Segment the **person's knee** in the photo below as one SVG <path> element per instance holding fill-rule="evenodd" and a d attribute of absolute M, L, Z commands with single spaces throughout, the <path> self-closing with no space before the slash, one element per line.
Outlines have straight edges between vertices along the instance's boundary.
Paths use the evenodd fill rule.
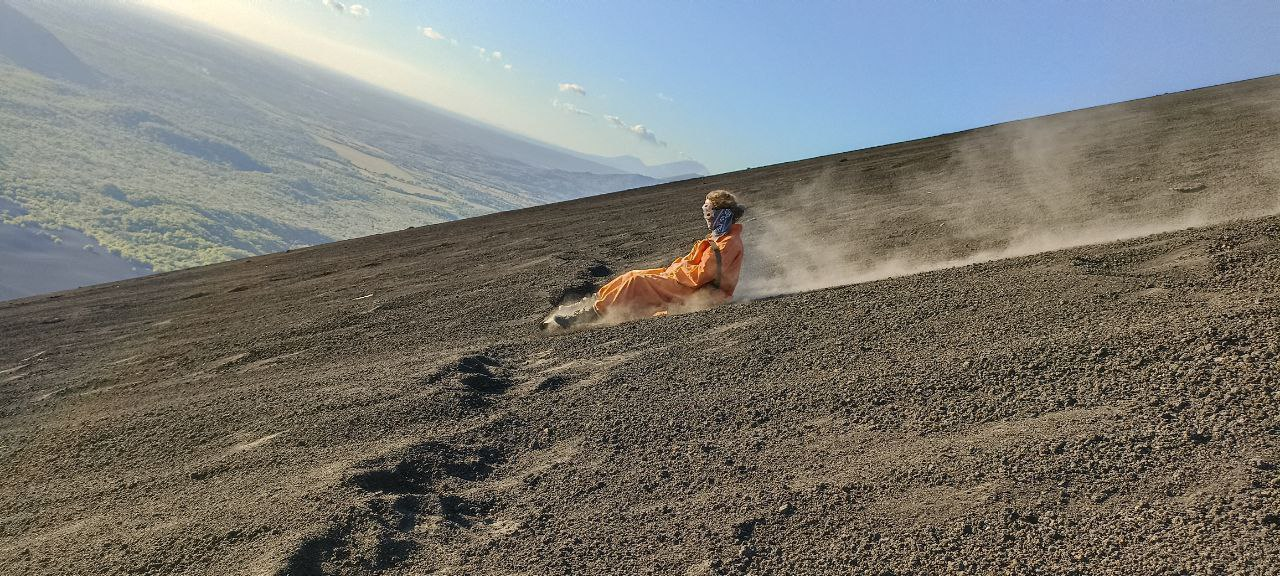
<path fill-rule="evenodd" d="M 638 271 L 631 271 L 620 277 L 621 283 L 624 286 L 630 285 L 642 281 L 643 277 Z"/>

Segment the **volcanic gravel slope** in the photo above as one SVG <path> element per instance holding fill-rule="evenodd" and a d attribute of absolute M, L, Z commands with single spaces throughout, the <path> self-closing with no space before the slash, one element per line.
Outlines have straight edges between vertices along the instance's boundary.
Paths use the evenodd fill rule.
<path fill-rule="evenodd" d="M 0 304 L 0 574 L 386 574 L 1280 573 L 1280 219 L 1275 154 L 1280 148 L 1280 78 L 1272 77 L 895 145 L 478 218 Z M 742 290 L 764 296 L 694 313 L 558 334 L 541 334 L 534 326 L 555 300 L 588 290 L 621 271 L 671 260 L 702 234 L 698 205 L 707 189 L 738 190 L 753 207 L 745 224 L 750 271 Z M 957 263 L 1162 230 L 1154 235 L 953 267 Z M 928 269 L 933 271 L 779 296 L 791 289 Z M 777 256 L 788 237 L 804 268 Z"/>

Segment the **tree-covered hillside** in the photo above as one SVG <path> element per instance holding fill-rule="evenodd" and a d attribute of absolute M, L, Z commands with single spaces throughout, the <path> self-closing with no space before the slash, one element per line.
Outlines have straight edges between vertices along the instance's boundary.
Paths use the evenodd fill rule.
<path fill-rule="evenodd" d="M 7 19 L 8 26 L 40 27 L 29 34 L 60 44 L 72 57 L 93 74 L 91 83 L 54 74 L 37 59 L 0 49 L 0 197 L 23 209 L 0 212 L 0 222 L 55 230 L 65 228 L 82 231 L 114 253 L 164 271 L 649 184 L 656 182 L 551 150 L 355 81 L 179 23 L 105 4 L 22 1 L 0 9 L 21 16 Z"/>

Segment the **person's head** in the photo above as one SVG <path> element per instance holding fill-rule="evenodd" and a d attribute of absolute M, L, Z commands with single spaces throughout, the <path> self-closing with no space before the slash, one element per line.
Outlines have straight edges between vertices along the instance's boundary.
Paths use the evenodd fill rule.
<path fill-rule="evenodd" d="M 734 221 L 738 220 L 746 210 L 738 201 L 735 195 L 725 190 L 715 190 L 707 194 L 703 206 L 703 215 L 708 227 L 711 228 L 715 212 L 722 209 L 728 209 L 732 211 Z"/>

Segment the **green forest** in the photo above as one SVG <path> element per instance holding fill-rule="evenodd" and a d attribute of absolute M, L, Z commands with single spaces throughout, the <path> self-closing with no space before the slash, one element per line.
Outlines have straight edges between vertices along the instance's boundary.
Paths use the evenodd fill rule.
<path fill-rule="evenodd" d="M 471 130 L 493 140 L 493 135 L 419 104 L 343 77 L 244 46 L 164 25 L 136 26 L 135 15 L 101 7 L 91 14 L 54 3 L 27 6 L 63 51 L 95 74 L 93 82 L 77 82 L 23 68 L 0 52 L 0 210 L 0 222 L 43 229 L 53 236 L 63 227 L 83 231 L 113 253 L 166 271 L 649 184 L 655 180 L 629 174 L 595 174 L 533 167 L 457 141 L 457 133 Z"/>

